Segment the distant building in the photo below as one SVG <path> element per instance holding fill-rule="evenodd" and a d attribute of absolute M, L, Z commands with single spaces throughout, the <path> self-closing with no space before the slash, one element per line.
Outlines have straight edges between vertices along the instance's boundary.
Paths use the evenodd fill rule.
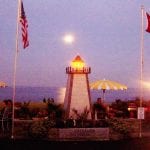
<path fill-rule="evenodd" d="M 133 118 L 137 118 L 137 107 L 135 103 L 131 102 L 130 102 L 128 106 L 129 115 L 131 115 L 128 117 Z"/>

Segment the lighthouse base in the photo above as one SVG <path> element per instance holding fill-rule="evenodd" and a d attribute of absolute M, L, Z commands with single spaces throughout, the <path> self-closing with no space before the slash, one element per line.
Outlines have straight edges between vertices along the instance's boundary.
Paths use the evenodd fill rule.
<path fill-rule="evenodd" d="M 87 74 L 69 74 L 68 77 L 66 92 L 64 104 L 64 106 L 66 113 L 66 118 L 72 118 L 76 119 L 82 115 L 83 115 L 88 118 L 86 119 L 91 119 L 91 101 L 89 87 L 89 83 L 88 79 Z M 85 116 L 86 115 L 88 116 Z"/>

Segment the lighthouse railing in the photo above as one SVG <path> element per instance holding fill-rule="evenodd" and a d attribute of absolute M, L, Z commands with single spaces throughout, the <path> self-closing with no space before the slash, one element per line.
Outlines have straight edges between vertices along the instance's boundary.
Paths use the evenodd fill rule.
<path fill-rule="evenodd" d="M 66 67 L 66 73 L 70 74 L 73 73 L 78 73 L 87 74 L 91 73 L 91 68 L 89 67 L 76 68 L 70 67 Z"/>

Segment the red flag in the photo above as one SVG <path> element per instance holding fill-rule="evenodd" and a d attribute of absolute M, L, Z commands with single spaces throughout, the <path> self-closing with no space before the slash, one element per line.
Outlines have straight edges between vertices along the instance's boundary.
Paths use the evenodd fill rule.
<path fill-rule="evenodd" d="M 24 49 L 29 46 L 28 34 L 27 27 L 28 29 L 28 24 L 25 13 L 23 5 L 23 3 L 21 0 L 20 14 L 20 22 L 22 26 L 21 27 L 22 33 L 22 37 L 23 47 Z"/>
<path fill-rule="evenodd" d="M 147 18 L 147 22 L 148 22 L 146 31 L 150 33 L 150 15 L 147 13 L 146 12 Z"/>

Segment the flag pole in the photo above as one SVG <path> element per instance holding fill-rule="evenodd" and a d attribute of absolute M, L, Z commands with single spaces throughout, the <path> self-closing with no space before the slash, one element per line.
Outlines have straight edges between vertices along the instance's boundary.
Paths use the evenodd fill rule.
<path fill-rule="evenodd" d="M 141 9 L 141 43 L 140 58 L 140 107 L 142 107 L 143 97 L 143 74 L 144 60 L 144 7 L 142 4 Z M 142 132 L 141 134 L 142 130 L 142 121 L 140 118 L 140 127 L 139 131 L 140 129 L 139 137 L 142 137 Z"/>
<path fill-rule="evenodd" d="M 16 45 L 15 50 L 14 64 L 13 79 L 13 90 L 12 105 L 12 129 L 11 138 L 14 139 L 14 115 L 15 111 L 14 113 L 15 104 L 16 90 L 16 77 L 17 65 L 18 51 L 19 51 L 18 44 L 18 40 L 19 26 L 19 22 L 20 8 L 21 4 L 20 6 L 21 2 L 21 0 L 18 0 L 18 6 L 17 15 L 16 30 L 16 42 L 15 47 Z"/>

